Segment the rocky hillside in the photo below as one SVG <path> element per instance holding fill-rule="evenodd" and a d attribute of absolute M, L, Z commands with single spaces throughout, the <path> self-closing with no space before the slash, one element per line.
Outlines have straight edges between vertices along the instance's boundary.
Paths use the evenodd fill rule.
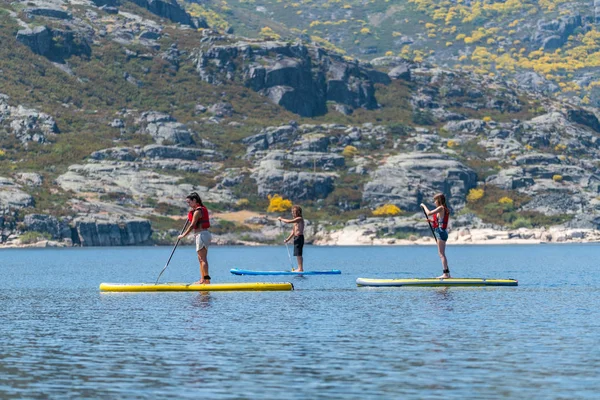
<path fill-rule="evenodd" d="M 498 75 L 514 81 L 531 91 L 537 91 L 586 105 L 600 106 L 600 81 L 598 75 L 600 64 L 600 2 L 591 0 L 471 0 L 460 1 L 406 0 L 391 1 L 387 0 L 319 0 L 295 2 L 271 0 L 235 1 L 208 0 L 201 2 L 191 2 L 186 5 L 191 12 L 210 18 L 215 24 L 251 37 L 279 36 L 283 38 L 303 38 L 343 52 L 348 56 L 366 59 L 386 55 L 394 55 L 418 62 L 425 61 L 448 68 L 471 70 L 484 74 Z"/>
<path fill-rule="evenodd" d="M 0 243 L 7 244 L 34 242 L 43 238 L 60 243 L 90 246 L 172 242 L 182 224 L 187 192 L 198 190 L 215 216 L 213 231 L 219 243 L 280 241 L 283 232 L 273 223 L 275 214 L 265 215 L 270 196 L 278 194 L 304 206 L 313 238 L 323 237 L 349 226 L 362 227 L 374 237 L 402 238 L 428 233 L 417 206 L 438 191 L 446 192 L 457 218 L 454 226 L 497 229 L 547 227 L 598 228 L 600 128 L 596 110 L 564 101 L 493 74 L 443 67 L 389 55 L 365 61 L 347 57 L 317 39 L 285 41 L 268 31 L 262 39 L 243 37 L 215 16 L 193 5 L 161 0 L 106 0 L 82 1 L 42 0 L 3 4 L 0 13 Z M 375 211 L 386 204 L 399 208 L 387 214 Z"/>

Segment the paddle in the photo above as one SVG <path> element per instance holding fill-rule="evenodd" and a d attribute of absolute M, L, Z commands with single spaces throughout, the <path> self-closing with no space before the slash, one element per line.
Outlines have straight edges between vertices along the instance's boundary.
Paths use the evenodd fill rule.
<path fill-rule="evenodd" d="M 427 220 L 429 226 L 431 230 L 433 236 L 437 244 L 437 238 L 434 231 L 430 221 L 429 220 L 428 216 L 423 207 L 421 207 L 424 214 Z"/>
<path fill-rule="evenodd" d="M 291 256 L 288 245 L 287 241 L 284 241 L 288 255 L 288 256 L 292 270 L 293 272 L 294 268 L 293 263 L 291 257 Z M 282 221 L 278 221 L 280 222 L 280 227 L 283 232 L 283 223 Z"/>
<path fill-rule="evenodd" d="M 174 247 L 166 264 L 160 273 L 156 281 L 155 285 L 159 283 L 158 282 L 161 276 L 168 266 L 173 255 L 180 241 L 179 237 Z M 187 219 L 180 233 L 181 236 L 185 230 L 189 222 Z"/>

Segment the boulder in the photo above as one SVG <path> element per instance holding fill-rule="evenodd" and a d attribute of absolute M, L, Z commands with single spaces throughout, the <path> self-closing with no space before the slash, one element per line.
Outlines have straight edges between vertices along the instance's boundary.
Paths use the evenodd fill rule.
<path fill-rule="evenodd" d="M 291 171 L 284 170 L 282 162 L 268 159 L 261 161 L 257 169 L 251 174 L 251 178 L 255 180 L 258 187 L 258 195 L 262 197 L 277 193 L 294 201 L 305 200 L 313 200 L 326 198 L 334 189 L 334 181 L 337 175 L 330 173 L 315 173 Z"/>
<path fill-rule="evenodd" d="M 100 216 L 94 217 L 79 217 L 74 219 L 73 222 L 77 237 L 76 240 L 82 246 L 118 246 L 141 245 L 150 243 L 152 231 L 151 225 L 148 220 L 135 218 L 105 219 Z"/>
<path fill-rule="evenodd" d="M 90 156 L 91 159 L 98 160 L 114 160 L 129 161 L 133 161 L 138 158 L 139 155 L 137 150 L 133 148 L 127 147 L 114 147 L 93 152 Z"/>
<path fill-rule="evenodd" d="M 304 134 L 300 139 L 300 140 L 295 142 L 293 149 L 295 150 L 302 151 L 323 152 L 327 152 L 329 147 L 330 141 L 329 137 L 322 134 Z"/>
<path fill-rule="evenodd" d="M 474 134 L 480 133 L 484 131 L 485 126 L 485 122 L 481 120 L 473 119 L 467 119 L 469 120 L 457 121 L 450 121 L 444 125 L 443 129 L 449 132 L 460 132 Z"/>
<path fill-rule="evenodd" d="M 506 190 L 515 190 L 528 187 L 533 185 L 534 181 L 531 176 L 527 176 L 523 168 L 517 167 L 513 168 L 502 169 L 498 174 L 490 176 L 485 180 L 486 184 L 493 185 Z"/>
<path fill-rule="evenodd" d="M 20 186 L 15 184 L 11 179 L 0 177 L 0 212 L 4 213 L 12 209 L 19 209 L 29 207 L 33 207 L 35 203 L 33 197 L 20 189 Z"/>
<path fill-rule="evenodd" d="M 151 111 L 142 114 L 140 120 L 147 123 L 145 128 L 145 132 L 151 135 L 157 144 L 168 144 L 189 145 L 193 144 L 192 134 L 186 125 L 175 121 L 170 115 Z"/>
<path fill-rule="evenodd" d="M 363 200 L 372 206 L 376 206 L 387 203 L 396 205 L 405 211 L 419 211 L 419 203 L 424 202 L 430 202 L 434 194 L 438 192 L 445 193 L 450 205 L 457 210 L 464 206 L 466 193 L 477 184 L 477 174 L 470 168 L 446 155 L 414 152 L 388 157 L 385 163 L 372 173 L 369 181 L 365 184 L 363 192 Z"/>
<path fill-rule="evenodd" d="M 402 80 L 409 81 L 411 80 L 410 66 L 407 64 L 403 64 L 405 65 L 400 65 L 393 68 L 392 68 L 388 74 L 390 78 L 398 80 Z"/>
<path fill-rule="evenodd" d="M 15 177 L 17 181 L 18 182 L 27 186 L 34 187 L 38 187 L 42 185 L 43 181 L 43 177 L 36 173 L 32 173 L 24 172 L 22 173 L 17 173 L 16 172 Z"/>
<path fill-rule="evenodd" d="M 567 113 L 567 118 L 572 122 L 580 124 L 589 127 L 595 131 L 600 133 L 600 123 L 598 119 L 595 114 L 590 111 L 583 109 L 570 109 Z"/>
<path fill-rule="evenodd" d="M 230 103 L 226 102 L 222 102 L 211 105 L 208 109 L 208 111 L 214 115 L 221 118 L 227 117 L 231 117 L 232 116 L 234 111 L 233 107 Z"/>

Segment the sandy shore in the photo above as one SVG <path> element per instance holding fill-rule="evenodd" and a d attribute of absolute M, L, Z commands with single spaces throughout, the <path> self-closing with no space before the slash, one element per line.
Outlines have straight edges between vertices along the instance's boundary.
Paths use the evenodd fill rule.
<path fill-rule="evenodd" d="M 592 229 L 568 229 L 564 228 L 534 229 L 521 228 L 516 230 L 504 231 L 489 229 L 473 229 L 463 228 L 449 232 L 448 245 L 457 244 L 479 245 L 520 244 L 565 243 L 591 243 L 600 242 L 600 231 Z M 411 236 L 407 239 L 399 239 L 391 237 L 378 237 L 371 231 L 352 226 L 337 231 L 333 231 L 321 236 L 317 235 L 313 245 L 337 245 L 341 246 L 372 245 L 435 245 L 436 243 L 432 236 Z"/>

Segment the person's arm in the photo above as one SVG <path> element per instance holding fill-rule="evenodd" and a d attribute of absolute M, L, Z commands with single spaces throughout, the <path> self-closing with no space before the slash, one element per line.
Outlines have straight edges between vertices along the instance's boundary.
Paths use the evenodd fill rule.
<path fill-rule="evenodd" d="M 296 217 L 290 220 L 282 218 L 283 217 L 278 217 L 278 220 L 285 223 L 295 223 L 303 219 L 301 218 L 303 217 Z"/>
<path fill-rule="evenodd" d="M 294 235 L 294 231 L 292 229 L 292 231 L 288 237 L 286 238 L 284 242 L 286 243 L 289 242 Z"/>
<path fill-rule="evenodd" d="M 429 210 L 426 205 L 422 203 L 421 206 L 424 209 L 427 216 L 430 216 L 444 209 L 443 205 L 436 208 L 433 210 Z"/>
<path fill-rule="evenodd" d="M 201 210 L 196 210 L 193 215 L 193 217 L 192 221 L 188 226 L 186 230 L 180 235 L 179 234 L 178 239 L 181 239 L 188 235 L 192 230 L 194 226 L 196 226 L 198 221 L 201 217 Z M 200 212 L 195 212 L 198 211 Z"/>

